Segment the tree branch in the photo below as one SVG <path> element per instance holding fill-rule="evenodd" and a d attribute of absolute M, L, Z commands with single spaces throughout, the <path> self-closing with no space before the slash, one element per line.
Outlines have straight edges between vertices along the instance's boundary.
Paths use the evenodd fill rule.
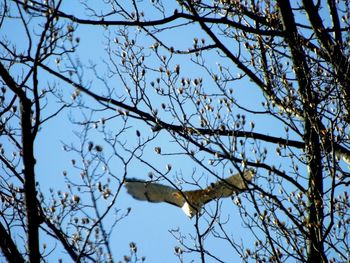
<path fill-rule="evenodd" d="M 34 170 L 35 163 L 34 152 L 34 140 L 32 132 L 31 115 L 31 101 L 27 98 L 25 93 L 16 83 L 12 78 L 1 62 L 0 63 L 0 75 L 6 84 L 20 99 L 21 117 L 22 146 L 23 158 L 24 188 L 26 204 L 27 227 L 29 258 L 30 262 L 40 262 L 39 239 L 39 230 L 38 209 L 36 203 L 35 171 Z"/>
<path fill-rule="evenodd" d="M 5 228 L 1 222 L 0 223 L 0 246 L 3 253 L 8 261 L 8 262 L 12 263 L 16 263 L 25 262 L 25 261 L 21 254 L 18 250 L 16 245 L 13 241 L 11 237 L 7 232 Z"/>

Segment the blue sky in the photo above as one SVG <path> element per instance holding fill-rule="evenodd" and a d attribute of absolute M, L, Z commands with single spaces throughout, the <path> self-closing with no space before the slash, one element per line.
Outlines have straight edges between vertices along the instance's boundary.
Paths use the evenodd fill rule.
<path fill-rule="evenodd" d="M 191 236 L 195 235 L 195 219 L 190 219 L 178 208 L 165 204 L 154 204 L 133 200 L 123 189 L 118 196 L 115 208 L 124 213 L 131 206 L 131 214 L 117 224 L 112 236 L 112 251 L 116 261 L 129 253 L 129 243 L 134 242 L 138 245 L 138 256 L 145 256 L 148 262 L 179 262 L 174 253 L 174 246 L 181 246 L 173 235 L 180 233 L 184 236 L 186 245 L 193 246 Z M 76 108 L 72 110 L 65 110 L 56 117 L 43 125 L 36 141 L 35 148 L 37 180 L 49 203 L 49 189 L 67 191 L 67 186 L 62 172 L 67 171 L 70 179 L 74 181 L 79 181 L 79 172 L 71 167 L 71 159 L 75 159 L 78 165 L 82 162 L 74 153 L 63 151 L 63 143 L 68 144 L 79 145 L 79 139 L 73 132 L 82 130 L 76 125 L 72 125 L 69 118 L 82 119 L 81 109 Z M 167 163 L 172 163 L 172 170 L 169 174 L 170 179 L 177 175 L 187 178 L 192 174 L 196 177 L 203 176 L 202 183 L 206 183 L 206 173 L 186 156 L 159 156 L 152 150 L 156 146 L 161 146 L 163 153 L 172 153 L 180 150 L 175 143 L 170 143 L 171 138 L 163 130 L 155 142 L 151 143 L 146 149 L 143 158 L 150 161 L 158 169 L 165 171 Z M 97 69 L 102 75 L 106 74 L 106 68 L 102 61 L 108 59 L 104 50 L 107 35 L 112 34 L 116 29 L 103 30 L 99 27 L 85 26 L 80 25 L 74 35 L 80 37 L 80 44 L 76 52 L 72 55 L 73 59 L 78 58 L 82 64 L 96 63 Z M 243 226 L 237 208 L 230 199 L 222 200 L 223 218 L 229 219 L 225 226 L 237 242 L 251 245 L 252 240 Z M 249 81 L 238 81 L 233 89 L 242 105 L 249 107 L 254 103 L 260 106 L 261 94 Z M 184 48 L 190 46 L 195 36 L 200 39 L 204 36 L 198 29 L 193 27 L 186 30 L 178 29 L 178 36 L 166 33 L 161 37 L 176 47 Z M 210 236 L 205 242 L 207 249 L 215 255 L 219 251 L 220 259 L 226 262 L 233 262 L 240 259 L 233 249 L 227 249 L 228 243 Z M 25 47 L 27 43 L 22 41 L 23 27 L 18 25 L 15 20 L 7 20 L 2 35 L 11 38 L 18 48 Z M 137 130 L 141 130 L 141 141 L 153 135 L 152 131 L 139 121 L 133 121 L 128 133 L 121 137 L 129 145 L 136 145 L 138 139 L 135 135 Z M 175 58 L 173 64 L 180 64 L 185 76 L 196 78 L 204 75 L 204 71 L 200 69 L 185 56 Z M 147 179 L 148 172 L 152 169 L 134 160 L 127 170 L 127 177 L 135 177 L 141 179 Z M 89 72 L 84 75 L 84 83 L 92 83 L 92 88 L 96 91 L 103 90 L 101 82 L 95 79 Z M 109 169 L 117 176 L 122 176 L 124 167 L 120 161 L 116 160 L 110 163 Z M 59 246 L 49 257 L 49 261 L 53 262 L 58 257 L 63 257 L 65 263 L 70 260 L 62 252 Z M 274 124 L 271 120 L 266 120 L 263 116 L 261 122 L 257 121 L 257 116 L 254 120 L 258 129 L 263 130 Z M 58 87 L 67 98 L 74 92 L 73 88 L 65 84 L 56 83 Z M 55 111 L 58 107 L 52 96 L 48 105 L 43 112 L 46 116 Z M 198 262 L 199 254 L 183 254 L 184 262 Z M 52 81 L 47 75 L 43 75 L 40 80 L 39 86 L 45 88 Z M 99 133 L 92 131 L 89 139 L 103 144 L 103 139 Z M 43 234 L 42 242 L 48 242 L 48 251 L 58 245 Z M 138 44 L 148 47 L 155 41 L 139 38 Z M 106 126 L 111 130 L 118 126 L 119 122 L 113 120 L 108 122 Z M 217 70 L 217 61 L 207 58 L 211 67 Z M 74 9 L 74 5 L 67 7 L 71 13 L 79 14 L 79 10 Z M 109 79 L 110 85 L 120 85 L 116 79 Z M 159 107 L 161 103 L 156 96 L 152 102 Z M 53 58 L 46 62 L 52 67 L 56 67 Z M 111 216 L 105 224 L 112 224 L 115 217 Z M 92 119 L 97 120 L 102 117 L 97 113 Z M 83 100 L 92 101 L 84 95 Z M 102 207 L 109 204 L 101 202 Z M 62 59 L 61 64 L 67 63 Z M 212 85 L 207 83 L 205 78 L 205 85 Z M 211 262 L 209 257 L 206 262 Z M 131 33 L 135 30 L 130 28 Z M 219 174 L 223 172 L 218 169 Z M 239 109 L 235 108 L 238 114 Z M 215 208 L 215 204 L 210 207 Z"/>
<path fill-rule="evenodd" d="M 154 204 L 135 200 L 122 188 L 114 207 L 118 211 L 116 215 L 111 214 L 105 223 L 107 227 L 131 207 L 131 213 L 117 224 L 111 238 L 113 255 L 116 261 L 129 254 L 129 242 L 135 242 L 138 247 L 138 257 L 145 256 L 147 262 L 179 262 L 174 253 L 174 247 L 181 246 L 176 237 L 180 232 L 186 244 L 194 246 L 190 236 L 195 236 L 195 219 L 188 219 L 181 209 L 167 204 Z M 72 167 L 72 158 L 76 161 L 77 166 L 84 166 L 77 153 L 63 150 L 63 144 L 72 145 L 79 148 L 82 137 L 81 128 L 71 121 L 81 121 L 91 113 L 81 107 L 63 110 L 58 116 L 46 122 L 40 131 L 35 146 L 35 155 L 37 160 L 36 171 L 40 188 L 49 202 L 50 188 L 64 192 L 69 190 L 63 172 L 67 171 L 69 179 L 75 182 L 81 181 L 79 170 Z M 108 162 L 107 173 L 99 162 L 93 163 L 97 173 L 102 173 L 100 181 L 104 184 L 111 180 L 112 191 L 116 191 L 118 184 L 116 178 L 121 179 L 125 172 L 127 177 L 133 177 L 146 180 L 152 168 L 135 159 L 125 168 L 120 159 L 113 154 L 113 150 L 124 157 L 129 154 L 117 144 L 113 149 L 105 140 L 101 131 L 105 127 L 108 134 L 115 134 L 121 130 L 122 121 L 118 118 L 108 120 L 104 126 L 97 121 L 101 119 L 115 115 L 114 111 L 94 112 L 91 119 L 98 124 L 98 128 L 89 130 L 85 144 L 90 141 L 103 146 L 105 158 Z M 192 176 L 200 181 L 203 186 L 214 181 L 203 168 L 193 162 L 188 156 L 177 154 L 181 150 L 166 131 L 162 131 L 144 148 L 142 159 L 152 164 L 157 169 L 165 173 L 167 164 L 172 164 L 172 170 L 167 175 L 169 179 L 183 178 L 190 180 Z M 116 94 L 126 96 L 121 80 L 115 76 L 109 78 L 108 69 L 105 62 L 110 63 L 108 55 L 105 50 L 109 37 L 113 38 L 119 28 L 113 27 L 106 28 L 80 25 L 73 35 L 81 39 L 78 50 L 70 57 L 86 67 L 95 63 L 97 72 L 104 78 L 109 87 L 113 88 Z M 224 226 L 235 241 L 248 247 L 253 245 L 254 239 L 250 231 L 244 227 L 239 211 L 230 198 L 220 201 L 223 222 L 228 219 Z M 262 110 L 261 104 L 264 100 L 261 91 L 246 79 L 234 82 L 232 88 L 239 104 L 252 110 Z M 138 120 L 130 120 L 128 129 L 117 138 L 132 150 L 139 142 L 155 136 L 150 127 Z M 165 32 L 160 35 L 165 42 L 177 47 L 185 48 L 192 45 L 193 38 L 205 37 L 198 27 L 189 27 L 185 30 L 180 28 L 171 33 Z M 213 84 L 204 71 L 190 61 L 188 56 L 177 56 L 170 62 L 174 68 L 176 64 L 181 64 L 181 75 L 192 78 L 203 77 L 205 90 L 214 91 Z M 247 128 L 253 120 L 257 131 L 274 136 L 285 136 L 284 127 L 274 119 L 261 115 L 247 114 Z M 239 255 L 231 248 L 227 242 L 211 236 L 205 241 L 206 248 L 225 262 L 236 262 L 240 260 Z M 20 49 L 26 47 L 27 43 L 23 41 L 23 26 L 19 26 L 15 20 L 5 20 L 0 37 L 8 37 Z M 76 90 L 63 82 L 55 82 L 46 74 L 41 74 L 39 86 L 43 89 L 54 83 L 67 100 Z M 90 86 L 95 93 L 103 94 L 107 92 L 103 82 L 97 79 L 91 70 L 84 69 L 83 83 Z M 218 71 L 218 63 L 230 66 L 232 71 L 241 72 L 225 59 L 218 60 L 219 56 L 213 51 L 206 58 L 206 62 L 213 71 Z M 150 82 L 158 76 L 150 72 L 146 82 L 147 93 L 149 91 L 152 106 L 159 108 L 163 100 L 150 89 Z M 274 145 L 263 144 L 273 155 L 268 155 L 267 162 L 274 162 L 288 170 L 290 166 L 286 159 L 276 158 Z M 43 117 L 51 114 L 60 106 L 57 99 L 50 95 L 48 105 L 43 111 Z M 149 48 L 154 42 L 141 33 L 137 39 L 137 44 L 144 47 L 146 54 L 151 54 Z M 77 3 L 65 4 L 64 9 L 69 13 L 84 16 Z M 59 257 L 63 257 L 64 262 L 69 262 L 69 257 L 63 254 L 59 246 L 49 257 L 49 262 L 53 262 Z M 183 253 L 184 262 L 199 262 L 199 254 Z M 211 168 L 220 176 L 229 176 L 229 167 Z M 85 95 L 81 95 L 83 101 L 97 108 L 101 107 Z M 146 56 L 146 63 L 153 67 L 159 62 L 153 58 Z M 43 242 L 48 242 L 48 250 L 56 245 L 42 233 Z M 161 118 L 169 123 L 173 122 L 168 113 L 160 113 Z M 107 207 L 111 199 L 98 201 L 102 210 Z M 155 154 L 154 147 L 162 147 L 162 155 Z M 210 158 L 199 152 L 206 166 Z M 55 69 L 55 57 L 46 62 Z M 238 107 L 233 107 L 234 115 L 243 113 Z M 201 228 L 206 226 L 205 218 L 201 218 Z M 12 73 L 16 75 L 20 73 L 20 68 L 15 68 Z M 246 151 L 250 154 L 253 146 L 247 145 Z M 130 29 L 130 38 L 136 33 L 135 29 Z M 207 209 L 215 209 L 215 204 L 209 204 Z M 60 63 L 63 65 L 68 62 L 65 57 Z M 140 139 L 136 135 L 137 130 L 141 132 Z M 145 9 L 146 15 L 151 16 L 150 11 Z M 184 189 L 191 189 L 190 185 L 184 185 Z M 118 64 L 119 58 L 111 56 Z M 161 47 L 160 52 L 169 55 Z M 291 139 L 298 139 L 295 135 L 291 134 Z M 243 197 L 243 206 L 248 204 Z M 213 262 L 208 256 L 206 262 Z M 88 200 L 86 195 L 82 201 Z M 172 9 L 169 4 L 169 14 Z M 188 112 L 193 108 L 187 107 Z M 215 229 L 220 232 L 216 224 Z"/>

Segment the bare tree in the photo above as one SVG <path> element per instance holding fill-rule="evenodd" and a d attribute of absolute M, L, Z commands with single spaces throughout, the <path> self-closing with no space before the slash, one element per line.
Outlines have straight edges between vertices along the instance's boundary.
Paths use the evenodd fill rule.
<path fill-rule="evenodd" d="M 129 214 L 130 210 L 117 210 L 119 193 L 130 170 L 136 162 L 150 170 L 148 181 L 163 180 L 178 190 L 188 187 L 199 189 L 238 171 L 241 175 L 247 168 L 255 170 L 255 177 L 248 184 L 248 191 L 242 195 L 233 197 L 232 205 L 238 207 L 242 223 L 255 241 L 253 245 L 241 243 L 227 223 L 220 201 L 206 207 L 193 218 L 195 235 L 189 243 L 180 232 L 171 231 L 180 244 L 174 251 L 180 261 L 184 261 L 184 252 L 195 254 L 203 262 L 208 260 L 222 262 L 221 251 L 212 251 L 205 246 L 208 237 L 224 240 L 228 247 L 244 261 L 349 262 L 350 249 L 349 238 L 350 203 L 348 194 L 350 153 L 349 141 L 350 103 L 349 44 L 349 23 L 350 7 L 348 1 L 237 1 L 129 1 L 105 1 L 96 5 L 84 0 L 73 4 L 68 1 L 34 1 L 4 0 L 1 4 L 0 28 L 8 28 L 11 23 L 21 30 L 19 38 L 8 30 L 0 32 L 1 120 L 1 178 L 0 246 L 3 255 L 9 262 L 37 262 L 45 259 L 53 251 L 46 251 L 39 237 L 41 232 L 56 241 L 74 261 L 113 261 L 113 248 L 110 242 L 115 225 Z M 72 159 L 69 172 L 52 164 L 53 174 L 62 172 L 67 186 L 66 190 L 53 188 L 47 192 L 43 191 L 36 170 L 36 143 L 50 122 L 61 121 L 67 117 L 76 137 L 62 143 L 63 148 Z M 194 174 L 179 176 L 174 171 L 175 161 L 163 171 L 149 155 L 153 151 L 160 156 L 175 160 L 180 157 L 191 161 Z M 93 56 L 93 47 L 87 48 L 90 40 L 85 38 L 86 30 L 93 30 L 104 56 L 97 58 Z M 123 260 L 144 261 L 137 254 L 136 244 L 130 243 L 130 254 Z M 71 176 L 71 172 L 80 174 L 79 178 Z"/>

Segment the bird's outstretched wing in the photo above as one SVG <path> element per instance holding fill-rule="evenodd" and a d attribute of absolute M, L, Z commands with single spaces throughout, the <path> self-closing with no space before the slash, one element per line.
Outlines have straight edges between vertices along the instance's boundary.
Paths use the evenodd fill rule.
<path fill-rule="evenodd" d="M 252 170 L 246 170 L 242 177 L 240 173 L 238 173 L 227 178 L 221 179 L 214 183 L 210 185 L 210 186 L 203 190 L 202 196 L 202 200 L 204 204 L 209 202 L 214 199 L 229 197 L 233 195 L 233 194 L 237 194 L 244 191 L 248 189 L 247 182 L 251 181 L 254 175 Z"/>
<path fill-rule="evenodd" d="M 248 189 L 247 182 L 252 180 L 254 173 L 252 170 L 246 170 L 243 174 L 243 178 L 240 172 L 225 179 L 221 179 L 208 187 L 200 190 L 186 191 L 181 192 L 171 187 L 156 183 L 143 181 L 144 180 L 131 179 L 127 179 L 125 185 L 129 194 L 131 194 L 135 199 L 142 200 L 146 200 L 150 202 L 166 202 L 182 208 L 182 209 L 190 218 L 200 212 L 202 206 L 212 200 L 231 196 L 235 193 L 237 194 Z"/>
<path fill-rule="evenodd" d="M 127 192 L 135 198 L 135 199 L 158 203 L 159 202 L 166 202 L 176 206 L 181 207 L 184 205 L 185 201 L 184 197 L 179 191 L 172 187 L 152 182 L 149 182 L 132 178 L 133 179 L 126 179 L 125 187 L 127 188 Z"/>
<path fill-rule="evenodd" d="M 202 206 L 210 201 L 218 199 L 232 196 L 233 194 L 237 194 L 244 191 L 248 189 L 247 182 L 251 181 L 254 175 L 253 170 L 246 170 L 243 174 L 243 178 L 240 172 L 225 179 L 221 179 L 202 190 L 187 191 L 183 192 L 186 197 L 186 202 L 182 208 L 186 214 L 190 217 L 199 212 L 200 212 Z"/>

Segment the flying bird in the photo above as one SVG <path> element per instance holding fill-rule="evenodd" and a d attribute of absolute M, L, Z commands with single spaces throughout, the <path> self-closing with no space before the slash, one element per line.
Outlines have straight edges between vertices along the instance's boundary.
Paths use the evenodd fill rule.
<path fill-rule="evenodd" d="M 254 175 L 253 170 L 246 170 L 243 174 L 239 173 L 233 175 L 225 179 L 221 179 L 204 189 L 188 191 L 181 191 L 175 188 L 161 184 L 137 179 L 133 178 L 125 180 L 125 187 L 127 188 L 127 192 L 134 198 L 138 200 L 147 201 L 156 203 L 161 202 L 166 202 L 181 208 L 190 219 L 196 214 L 200 213 L 202 206 L 211 201 L 217 199 L 231 196 L 247 190 L 248 188 L 247 182 L 251 181 Z"/>

